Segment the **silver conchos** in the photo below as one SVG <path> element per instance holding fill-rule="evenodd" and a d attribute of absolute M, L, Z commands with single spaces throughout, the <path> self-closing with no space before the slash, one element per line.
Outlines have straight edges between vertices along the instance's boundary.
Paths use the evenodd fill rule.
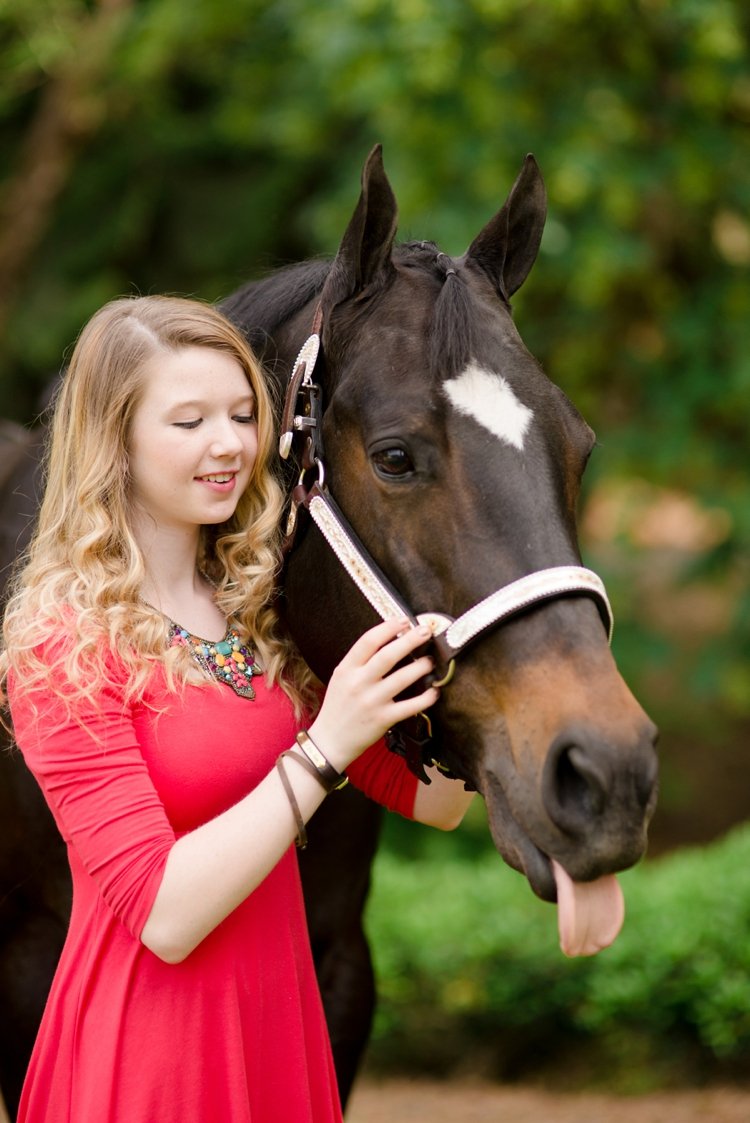
<path fill-rule="evenodd" d="M 287 398 L 292 397 L 292 408 L 294 408 L 300 383 L 310 385 L 312 381 L 312 373 L 316 363 L 320 347 L 320 336 L 314 332 L 305 342 L 300 350 L 292 370 L 287 393 Z M 282 459 L 286 460 L 291 451 L 296 419 L 291 420 L 285 417 L 285 427 L 280 437 L 279 444 L 279 453 Z"/>

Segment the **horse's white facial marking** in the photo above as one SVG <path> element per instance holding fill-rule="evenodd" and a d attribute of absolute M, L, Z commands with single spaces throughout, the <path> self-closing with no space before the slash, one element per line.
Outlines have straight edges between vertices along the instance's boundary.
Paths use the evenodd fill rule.
<path fill-rule="evenodd" d="M 472 362 L 459 376 L 444 383 L 444 389 L 453 406 L 458 412 L 471 417 L 497 437 L 519 450 L 523 450 L 525 437 L 533 416 L 533 411 L 519 400 L 503 377 Z"/>

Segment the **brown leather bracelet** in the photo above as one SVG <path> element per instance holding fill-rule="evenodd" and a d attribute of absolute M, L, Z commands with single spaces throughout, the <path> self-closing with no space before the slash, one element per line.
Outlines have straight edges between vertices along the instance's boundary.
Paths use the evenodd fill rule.
<path fill-rule="evenodd" d="M 345 772 L 339 772 L 334 768 L 312 740 L 305 729 L 296 734 L 296 741 L 307 759 L 314 767 L 318 780 L 327 793 L 341 789 L 349 782 Z"/>
<path fill-rule="evenodd" d="M 297 833 L 295 843 L 298 849 L 305 849 L 308 841 L 305 824 L 290 782 L 288 778 L 284 767 L 283 758 L 288 753 L 282 753 L 275 763 L 292 811 L 297 829 Z"/>

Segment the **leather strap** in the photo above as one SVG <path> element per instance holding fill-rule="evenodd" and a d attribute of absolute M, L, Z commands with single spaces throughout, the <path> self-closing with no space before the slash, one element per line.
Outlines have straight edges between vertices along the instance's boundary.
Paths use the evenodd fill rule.
<path fill-rule="evenodd" d="M 299 762 L 305 764 L 325 790 L 329 794 L 346 786 L 349 782 L 346 774 L 335 769 L 315 744 L 306 731 L 302 730 L 296 734 L 296 740 L 306 759 Z M 296 754 L 292 752 L 296 759 L 300 759 Z"/>
<path fill-rule="evenodd" d="M 305 824 L 297 801 L 284 767 L 283 758 L 288 755 L 298 756 L 290 750 L 288 750 L 279 756 L 276 763 L 276 767 L 289 802 L 295 821 L 297 832 L 295 843 L 298 849 L 305 849 L 308 841 Z"/>
<path fill-rule="evenodd" d="M 311 517 L 343 567 L 373 608 L 383 620 L 406 617 L 416 626 L 416 618 L 365 549 L 329 492 L 315 483 L 306 494 L 305 505 Z"/>

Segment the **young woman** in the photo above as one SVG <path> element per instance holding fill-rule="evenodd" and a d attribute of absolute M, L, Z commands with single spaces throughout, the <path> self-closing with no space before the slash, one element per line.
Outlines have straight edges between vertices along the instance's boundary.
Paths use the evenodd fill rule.
<path fill-rule="evenodd" d="M 314 1123 L 341 1120 L 335 1079 L 310 952 L 293 842 L 304 837 L 304 824 L 346 773 L 370 795 L 400 813 L 447 829 L 459 823 L 469 799 L 461 786 L 441 779 L 419 789 L 401 761 L 377 743 L 388 726 L 436 702 L 435 687 L 402 701 L 395 697 L 431 670 L 424 655 L 397 667 L 427 636 L 401 621 L 379 625 L 361 637 L 338 666 L 316 711 L 310 677 L 276 621 L 272 605 L 278 571 L 281 492 L 272 472 L 273 420 L 261 373 L 242 336 L 211 307 L 176 298 L 144 297 L 114 301 L 95 314 L 78 339 L 56 406 L 47 465 L 47 486 L 35 537 L 6 611 L 2 664 L 15 738 L 43 790 L 67 845 L 74 884 L 72 920 L 23 1091 L 19 1119 L 25 1123 Z"/>

